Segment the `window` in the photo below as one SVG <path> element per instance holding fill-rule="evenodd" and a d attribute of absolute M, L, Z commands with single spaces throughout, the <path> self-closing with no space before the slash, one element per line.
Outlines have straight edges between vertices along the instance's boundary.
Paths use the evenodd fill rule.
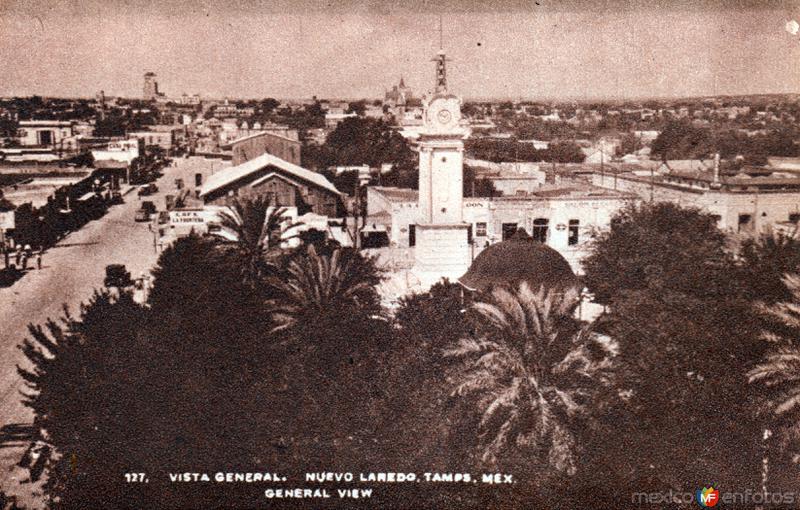
<path fill-rule="evenodd" d="M 752 230 L 752 219 L 751 215 L 747 214 L 740 214 L 738 218 L 738 232 Z"/>
<path fill-rule="evenodd" d="M 410 224 L 408 228 L 409 236 L 409 247 L 414 247 L 416 243 L 416 235 L 415 228 L 416 230 L 416 225 L 412 224 Z"/>
<path fill-rule="evenodd" d="M 487 223 L 485 222 L 477 222 L 475 225 L 475 233 L 476 237 L 482 237 L 487 235 Z"/>
<path fill-rule="evenodd" d="M 575 219 L 569 220 L 568 235 L 568 245 L 571 246 L 577 245 L 579 242 L 579 228 L 580 224 L 579 220 Z"/>
<path fill-rule="evenodd" d="M 510 238 L 516 233 L 517 229 L 517 223 L 502 223 L 502 240 L 504 241 Z"/>
<path fill-rule="evenodd" d="M 789 222 L 796 223 L 800 222 L 800 213 L 792 213 L 794 214 L 789 214 Z"/>
<path fill-rule="evenodd" d="M 549 220 L 545 218 L 538 218 L 533 220 L 533 229 L 532 234 L 533 240 L 546 244 L 548 232 L 548 226 Z"/>

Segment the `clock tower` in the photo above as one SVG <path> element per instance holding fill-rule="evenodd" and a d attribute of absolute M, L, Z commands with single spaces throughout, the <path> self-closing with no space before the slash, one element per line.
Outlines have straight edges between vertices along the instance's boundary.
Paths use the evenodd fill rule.
<path fill-rule="evenodd" d="M 436 87 L 434 93 L 423 99 L 424 125 L 419 140 L 419 216 L 416 227 L 416 240 L 414 272 L 424 286 L 430 286 L 444 276 L 452 281 L 466 273 L 470 263 L 469 225 L 463 222 L 463 139 L 468 136 L 468 130 L 461 126 L 461 99 L 448 92 L 446 77 L 446 57 L 441 49 L 433 60 L 436 64 Z"/>

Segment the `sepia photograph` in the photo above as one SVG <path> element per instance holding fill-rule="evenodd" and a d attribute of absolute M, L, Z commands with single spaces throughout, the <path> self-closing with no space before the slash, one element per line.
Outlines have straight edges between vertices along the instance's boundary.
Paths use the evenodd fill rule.
<path fill-rule="evenodd" d="M 764 509 L 800 508 L 800 0 L 0 0 L 0 510 L 321 509 Z"/>

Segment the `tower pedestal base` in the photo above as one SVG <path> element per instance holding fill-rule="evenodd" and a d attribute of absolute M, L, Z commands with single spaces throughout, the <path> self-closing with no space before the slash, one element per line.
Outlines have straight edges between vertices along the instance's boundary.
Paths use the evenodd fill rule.
<path fill-rule="evenodd" d="M 446 278 L 454 282 L 466 272 L 471 262 L 471 247 L 468 241 L 468 234 L 469 224 L 463 223 L 455 223 L 451 224 L 416 224 L 415 264 L 412 271 L 426 290 L 441 279 Z"/>

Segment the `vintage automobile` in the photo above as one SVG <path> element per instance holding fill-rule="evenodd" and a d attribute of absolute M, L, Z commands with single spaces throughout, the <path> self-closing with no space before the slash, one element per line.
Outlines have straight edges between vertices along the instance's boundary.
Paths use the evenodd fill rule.
<path fill-rule="evenodd" d="M 111 264 L 106 266 L 106 275 L 104 281 L 104 285 L 107 287 L 116 287 L 120 288 L 129 286 L 133 284 L 130 273 L 123 264 Z"/>
<path fill-rule="evenodd" d="M 157 210 L 156 206 L 155 206 L 154 202 L 150 201 L 142 201 L 140 208 L 140 209 L 144 210 L 148 212 L 148 214 L 155 214 Z"/>
<path fill-rule="evenodd" d="M 144 185 L 139 188 L 138 192 L 138 196 L 147 196 L 155 193 L 158 191 L 158 187 L 153 183 L 149 183 Z"/>
<path fill-rule="evenodd" d="M 144 222 L 149 221 L 150 217 L 150 213 L 146 210 L 142 209 L 138 209 L 135 213 L 134 216 L 134 220 L 137 222 Z"/>

